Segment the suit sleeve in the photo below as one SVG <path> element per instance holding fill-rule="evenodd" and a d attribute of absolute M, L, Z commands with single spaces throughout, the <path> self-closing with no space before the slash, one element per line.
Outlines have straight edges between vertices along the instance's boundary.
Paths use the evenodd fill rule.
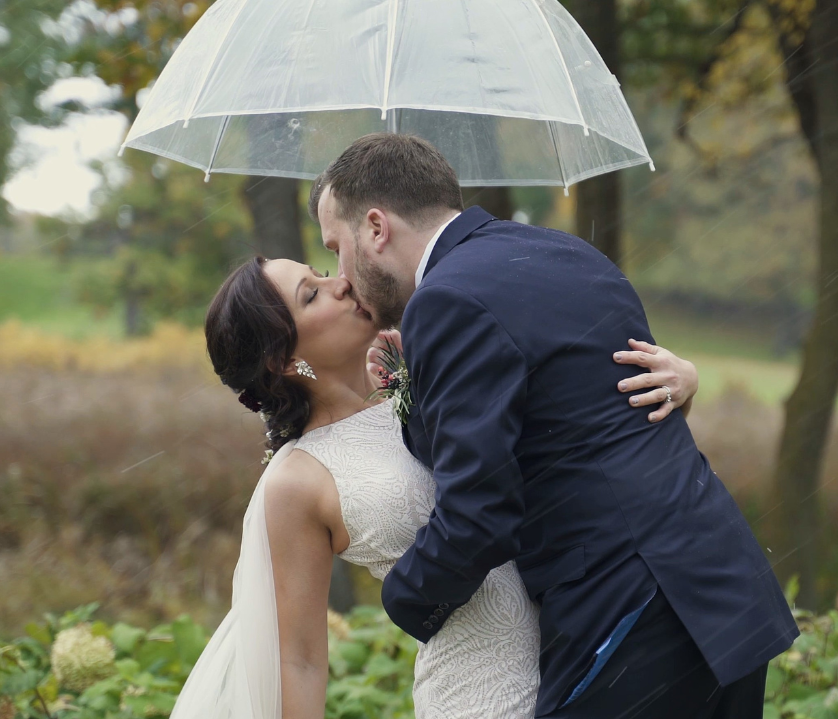
<path fill-rule="evenodd" d="M 401 557 L 384 581 L 381 601 L 395 624 L 425 643 L 436 633 L 453 610 L 466 603 L 483 582 L 490 570 L 518 556 L 519 547 L 518 533 L 524 516 L 523 483 L 514 449 L 520 437 L 525 406 L 528 370 L 525 358 L 496 318 L 478 301 L 460 289 L 432 286 L 418 290 L 406 311 L 402 327 L 414 401 L 418 406 L 432 450 L 437 503 L 428 524 L 418 531 L 414 545 Z"/>

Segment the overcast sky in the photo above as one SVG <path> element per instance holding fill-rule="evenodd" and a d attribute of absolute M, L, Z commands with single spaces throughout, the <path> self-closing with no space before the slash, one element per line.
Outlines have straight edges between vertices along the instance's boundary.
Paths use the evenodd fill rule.
<path fill-rule="evenodd" d="M 100 185 L 100 176 L 87 166 L 91 161 L 114 159 L 127 130 L 127 122 L 121 114 L 107 111 L 94 111 L 89 114 L 73 114 L 61 128 L 49 129 L 36 126 L 25 126 L 19 130 L 14 156 L 25 159 L 25 165 L 4 185 L 3 194 L 16 210 L 52 215 L 67 213 L 89 214 L 91 210 L 91 194 Z M 59 81 L 42 96 L 41 102 L 48 105 L 74 99 L 94 108 L 109 99 L 114 93 L 98 78 L 68 78 Z"/>

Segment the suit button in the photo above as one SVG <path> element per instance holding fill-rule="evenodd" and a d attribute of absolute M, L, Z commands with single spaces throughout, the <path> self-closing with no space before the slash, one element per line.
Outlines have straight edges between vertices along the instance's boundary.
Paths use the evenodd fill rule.
<path fill-rule="evenodd" d="M 445 610 L 449 608 L 449 604 L 447 603 L 442 603 L 438 605 L 440 609 Z"/>
<path fill-rule="evenodd" d="M 433 629 L 433 625 L 428 621 L 426 621 L 423 623 L 423 627 L 428 630 L 429 630 Z"/>
<path fill-rule="evenodd" d="M 439 608 L 434 610 L 434 615 L 437 615 L 435 616 L 440 617 L 444 615 L 445 613 L 443 609 L 439 609 Z"/>
<path fill-rule="evenodd" d="M 431 615 L 429 618 L 429 622 L 435 624 L 439 622 L 439 618 L 437 616 Z"/>

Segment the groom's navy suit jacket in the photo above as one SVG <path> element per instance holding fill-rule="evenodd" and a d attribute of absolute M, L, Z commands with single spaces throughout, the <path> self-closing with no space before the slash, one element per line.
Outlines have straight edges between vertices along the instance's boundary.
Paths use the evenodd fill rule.
<path fill-rule="evenodd" d="M 393 622 L 424 643 L 432 639 L 450 613 L 467 602 L 492 568 L 515 559 L 530 597 L 541 604 L 541 683 L 536 716 L 550 715 L 590 668 L 597 649 L 623 618 L 644 605 L 654 591 L 662 591 L 722 684 L 738 680 L 790 646 L 798 631 L 772 571 L 736 504 L 697 448 L 680 409 L 661 423 L 649 423 L 646 411 L 632 408 L 616 386 L 638 368 L 616 364 L 611 356 L 632 338 L 653 342 L 641 302 L 620 270 L 584 240 L 561 232 L 498 220 L 479 208 L 468 209 L 445 229 L 431 255 L 425 276 L 406 308 L 401 329 L 414 402 L 404 436 L 411 452 L 434 471 L 437 506 L 413 545 L 384 580 L 382 600 Z"/>

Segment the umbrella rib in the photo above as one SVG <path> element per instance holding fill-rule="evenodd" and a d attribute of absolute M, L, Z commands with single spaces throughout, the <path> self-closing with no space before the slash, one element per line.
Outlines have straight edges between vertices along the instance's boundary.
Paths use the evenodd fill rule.
<path fill-rule="evenodd" d="M 232 29 L 247 3 L 245 0 L 240 0 L 240 6 L 231 20 L 226 31 L 220 41 L 216 49 L 212 60 L 208 65 L 206 71 L 190 108 L 184 120 L 183 128 L 185 129 L 189 126 L 189 121 L 200 99 L 209 76 L 217 60 L 223 46 L 229 36 Z"/>
<path fill-rule="evenodd" d="M 553 146 L 555 151 L 564 190 L 565 197 L 569 195 L 569 191 L 566 180 L 557 138 L 555 129 L 554 122 L 548 120 L 548 125 Z"/>
<path fill-rule="evenodd" d="M 398 10 L 398 0 L 390 0 L 388 15 L 388 39 L 384 81 L 382 111 L 381 119 L 385 120 L 387 116 L 393 59 L 395 42 L 395 28 Z"/>
<path fill-rule="evenodd" d="M 205 174 L 204 181 L 209 182 L 211 171 L 221 143 L 229 122 L 230 116 L 226 115 L 223 120 L 211 155 L 208 167 Z"/>
<path fill-rule="evenodd" d="M 579 100 L 561 48 L 547 18 L 537 0 L 532 0 L 548 31 L 556 49 L 564 71 L 567 77 L 571 92 L 582 124 L 584 135 L 589 137 L 589 131 L 588 126 L 584 118 Z"/>

